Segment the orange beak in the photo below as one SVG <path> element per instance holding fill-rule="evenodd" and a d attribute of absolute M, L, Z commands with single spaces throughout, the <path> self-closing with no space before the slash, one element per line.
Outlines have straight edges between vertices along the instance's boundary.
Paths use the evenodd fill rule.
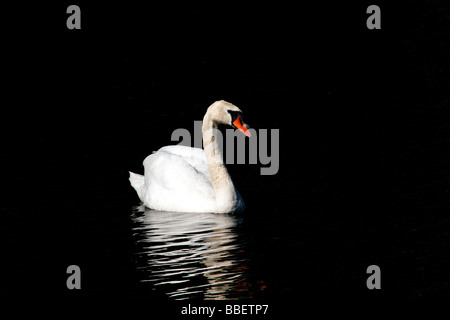
<path fill-rule="evenodd" d="M 239 115 L 233 123 L 234 127 L 235 126 L 246 135 L 246 136 L 251 137 L 251 133 L 250 132 L 247 128 L 246 126 L 240 118 L 240 116 Z"/>

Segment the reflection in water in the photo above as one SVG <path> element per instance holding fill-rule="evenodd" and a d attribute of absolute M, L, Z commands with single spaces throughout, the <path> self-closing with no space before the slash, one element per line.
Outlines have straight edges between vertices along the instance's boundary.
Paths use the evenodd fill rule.
<path fill-rule="evenodd" d="M 231 215 L 207 213 L 196 213 L 162 212 L 136 207 L 132 217 L 135 223 L 134 230 L 139 248 L 137 253 L 143 273 L 141 281 L 147 281 L 152 283 L 154 289 L 163 291 L 170 297 L 176 299 L 198 298 L 211 299 L 243 299 L 252 297 L 251 286 L 248 280 L 246 260 L 244 256 L 245 252 L 238 239 L 235 229 L 237 218 Z"/>

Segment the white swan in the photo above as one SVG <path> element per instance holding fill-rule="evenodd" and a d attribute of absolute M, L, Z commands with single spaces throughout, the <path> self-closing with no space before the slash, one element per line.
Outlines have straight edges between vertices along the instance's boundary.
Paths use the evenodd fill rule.
<path fill-rule="evenodd" d="M 232 126 L 238 129 L 250 137 L 250 133 L 242 120 L 242 111 L 234 105 L 222 100 L 213 103 L 208 109 L 203 119 L 202 132 L 204 149 L 194 148 L 183 146 L 169 146 L 163 147 L 146 158 L 143 163 L 145 171 L 144 176 L 130 172 L 129 181 L 146 207 L 161 211 L 194 212 L 235 213 L 245 211 L 245 205 L 241 196 L 235 188 L 224 163 L 216 137 L 218 124 L 224 124 Z"/>

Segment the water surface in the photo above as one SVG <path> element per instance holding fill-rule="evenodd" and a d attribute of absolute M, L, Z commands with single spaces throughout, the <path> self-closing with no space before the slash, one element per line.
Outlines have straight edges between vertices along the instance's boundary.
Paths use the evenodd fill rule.
<path fill-rule="evenodd" d="M 178 300 L 193 298 L 201 298 L 214 300 L 221 299 L 238 299 L 251 298 L 252 292 L 248 277 L 248 261 L 246 257 L 245 244 L 241 240 L 236 231 L 241 219 L 232 215 L 208 213 L 163 212 L 146 209 L 142 206 L 133 208 L 132 219 L 134 223 L 133 229 L 137 247 L 136 256 L 141 277 L 140 281 L 150 283 L 153 290 L 165 293 L 168 297 Z"/>

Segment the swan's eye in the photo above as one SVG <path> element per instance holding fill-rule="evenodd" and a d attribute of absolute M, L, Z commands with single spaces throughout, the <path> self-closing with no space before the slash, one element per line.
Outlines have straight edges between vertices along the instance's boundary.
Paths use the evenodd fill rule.
<path fill-rule="evenodd" d="M 240 118 L 239 120 L 242 124 L 243 119 L 243 115 L 242 112 L 239 111 L 227 110 L 228 112 L 231 116 L 231 124 L 233 124 L 234 123 L 236 119 Z"/>

